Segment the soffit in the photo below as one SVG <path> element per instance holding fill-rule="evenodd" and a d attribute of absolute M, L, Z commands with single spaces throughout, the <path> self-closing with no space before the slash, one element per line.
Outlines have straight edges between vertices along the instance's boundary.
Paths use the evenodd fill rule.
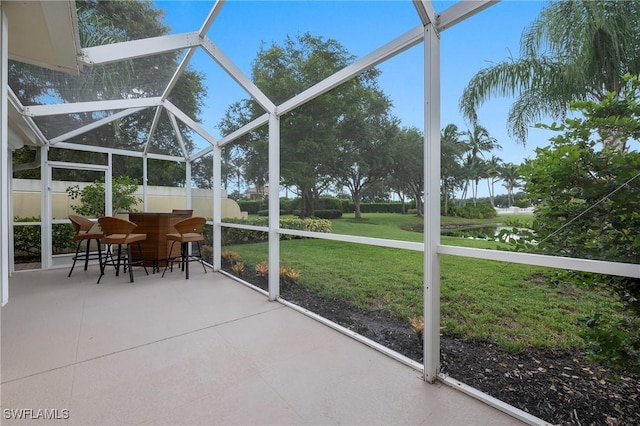
<path fill-rule="evenodd" d="M 9 28 L 8 46 L 10 59 L 52 69 L 69 73 L 77 73 L 80 68 L 78 60 L 81 50 L 77 21 L 75 0 L 39 1 L 12 1 L 2 0 L 2 7 L 8 16 Z"/>

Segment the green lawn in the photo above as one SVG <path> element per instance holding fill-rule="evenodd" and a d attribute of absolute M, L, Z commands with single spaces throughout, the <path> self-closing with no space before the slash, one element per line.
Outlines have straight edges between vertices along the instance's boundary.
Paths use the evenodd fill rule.
<path fill-rule="evenodd" d="M 580 347 L 584 344 L 578 334 L 580 329 L 577 318 L 598 311 L 612 315 L 618 304 L 612 297 L 568 285 L 552 286 L 546 280 L 554 271 L 544 268 L 444 255 L 441 259 L 441 303 L 443 332 L 490 340 L 509 350 L 522 350 L 532 346 L 550 349 L 563 349 Z M 347 299 L 360 308 L 368 310 L 385 310 L 401 318 L 408 318 L 422 314 L 423 298 L 422 253 L 411 251 L 324 240 L 299 239 L 281 242 L 281 264 L 301 270 L 300 284 L 315 290 L 326 297 Z M 387 214 L 368 214 L 360 221 L 344 218 L 331 221 L 334 233 L 410 241 L 422 241 L 422 234 L 402 229 L 413 224 L 421 223 L 421 219 L 409 215 Z M 267 259 L 267 243 L 223 247 L 238 252 L 243 262 L 249 267 Z M 442 236 L 442 244 L 496 249 L 499 244 L 495 242 Z"/>

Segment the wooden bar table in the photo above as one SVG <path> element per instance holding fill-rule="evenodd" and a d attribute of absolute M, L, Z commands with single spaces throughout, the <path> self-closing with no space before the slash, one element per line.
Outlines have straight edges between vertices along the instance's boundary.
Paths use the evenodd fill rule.
<path fill-rule="evenodd" d="M 183 219 L 182 215 L 173 213 L 153 212 L 129 212 L 129 220 L 137 225 L 134 233 L 143 233 L 147 235 L 146 240 L 140 242 L 142 253 L 146 266 L 151 266 L 154 272 L 165 266 L 171 244 L 167 241 L 166 234 L 175 232 L 174 224 Z M 178 244 L 173 247 L 172 257 L 180 257 L 180 245 Z M 139 258 L 140 254 L 137 245 L 133 244 L 132 249 L 134 258 Z"/>

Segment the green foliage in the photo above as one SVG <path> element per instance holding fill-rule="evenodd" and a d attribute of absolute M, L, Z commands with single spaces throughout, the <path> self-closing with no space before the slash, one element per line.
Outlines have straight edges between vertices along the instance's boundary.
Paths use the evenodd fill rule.
<path fill-rule="evenodd" d="M 222 232 L 222 245 L 254 243 L 268 240 L 268 232 L 263 231 L 223 227 Z M 319 219 L 307 218 L 303 219 L 295 218 L 280 218 L 280 227 L 284 229 L 299 230 L 313 232 L 331 232 L 331 221 L 324 219 Z M 223 221 L 227 223 L 232 223 L 263 227 L 268 227 L 268 218 L 264 217 L 245 219 L 228 218 Z M 279 239 L 286 240 L 300 238 L 292 235 L 281 235 Z"/>
<path fill-rule="evenodd" d="M 486 203 L 478 203 L 474 206 L 469 204 L 462 207 L 454 205 L 449 205 L 448 209 L 447 216 L 460 217 L 470 219 L 489 219 L 497 216 L 497 212 L 490 204 Z"/>
<path fill-rule="evenodd" d="M 299 207 L 291 209 L 299 211 L 301 217 L 312 217 L 320 195 L 329 183 L 326 176 L 334 176 L 334 170 L 340 170 L 340 179 L 345 178 L 342 173 L 358 167 L 366 169 L 372 178 L 384 156 L 377 158 L 375 149 L 365 156 L 366 147 L 373 145 L 384 148 L 384 129 L 388 129 L 386 117 L 391 104 L 378 87 L 377 78 L 380 72 L 373 67 L 350 80 L 280 117 L 281 141 L 281 176 L 283 185 L 296 188 L 303 201 Z M 355 61 L 355 57 L 335 40 L 305 33 L 287 37 L 282 43 L 265 44 L 256 55 L 251 72 L 252 81 L 276 104 L 283 102 Z M 258 188 L 265 184 L 267 173 L 268 137 L 263 127 L 240 138 L 238 147 L 244 160 L 245 177 Z M 229 107 L 219 126 L 225 135 L 265 113 L 263 109 L 256 101 L 247 99 L 237 102 Z M 365 165 L 359 162 L 365 158 L 371 159 Z M 352 152 L 358 152 L 363 155 L 353 157 Z"/>
<path fill-rule="evenodd" d="M 315 217 L 322 219 L 336 219 L 342 217 L 342 210 L 334 209 L 317 209 L 319 210 L 315 210 Z"/>
<path fill-rule="evenodd" d="M 79 185 L 72 185 L 65 190 L 73 200 L 80 199 L 81 205 L 71 206 L 73 210 L 80 215 L 91 217 L 100 217 L 105 215 L 105 188 L 103 183 L 99 182 L 95 182 L 80 189 Z M 112 179 L 112 211 L 114 215 L 124 211 L 135 211 L 134 206 L 142 201 L 140 198 L 133 195 L 138 189 L 138 184 L 135 179 L 127 176 L 121 176 Z"/>
<path fill-rule="evenodd" d="M 250 215 L 258 214 L 258 211 L 264 210 L 268 205 L 267 201 L 257 200 L 239 200 L 237 202 L 239 206 L 241 211 L 246 212 Z"/>
<path fill-rule="evenodd" d="M 18 225 L 14 227 L 14 248 L 16 252 L 24 254 L 29 257 L 40 257 L 41 251 L 41 225 Z M 64 253 L 71 249 L 75 248 L 76 244 L 73 239 L 74 231 L 71 224 L 52 224 L 52 248 L 54 254 Z M 40 222 L 40 217 L 15 217 L 14 222 Z"/>
<path fill-rule="evenodd" d="M 640 152 L 628 150 L 627 142 L 640 136 L 639 106 L 640 84 L 637 79 L 626 76 L 627 84 L 619 95 L 610 92 L 601 102 L 583 102 L 572 104 L 581 112 L 582 118 L 567 119 L 560 125 L 542 126 L 563 133 L 551 139 L 550 146 L 536 149 L 536 158 L 528 161 L 521 167 L 526 190 L 534 200 L 538 200 L 534 220 L 530 226 L 531 230 L 515 243 L 515 248 L 555 255 L 638 264 L 640 260 L 640 178 Z M 593 328 L 584 333 L 591 341 L 599 357 L 617 365 L 621 363 L 637 369 L 638 365 L 629 365 L 634 356 L 637 361 L 639 333 L 631 331 L 640 321 L 640 279 L 605 278 L 583 275 L 580 281 L 592 282 L 618 295 L 629 316 L 624 321 L 602 315 L 592 322 Z"/>
<path fill-rule="evenodd" d="M 523 142 L 526 138 L 529 125 L 546 116 L 562 118 L 568 109 L 571 101 L 589 99 L 602 99 L 607 91 L 618 92 L 623 85 L 623 76 L 627 71 L 637 76 L 640 72 L 640 63 L 637 52 L 640 46 L 640 33 L 636 30 L 640 17 L 640 7 L 637 1 L 559 1 L 549 3 L 532 24 L 523 31 L 520 42 L 521 50 L 519 58 L 511 58 L 482 69 L 471 79 L 460 100 L 460 109 L 466 118 L 477 121 L 477 111 L 484 102 L 496 96 L 515 97 L 508 119 L 510 133 Z"/>

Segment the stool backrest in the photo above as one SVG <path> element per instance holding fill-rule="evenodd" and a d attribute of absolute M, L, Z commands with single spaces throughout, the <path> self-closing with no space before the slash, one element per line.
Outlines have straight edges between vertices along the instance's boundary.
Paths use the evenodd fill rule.
<path fill-rule="evenodd" d="M 68 216 L 68 217 L 72 224 L 76 235 L 82 232 L 85 233 L 89 232 L 94 225 L 94 222 L 85 217 L 78 215 L 73 215 L 73 214 Z"/>
<path fill-rule="evenodd" d="M 195 233 L 199 234 L 203 234 L 205 223 L 206 225 L 206 218 L 202 217 L 193 217 L 184 219 L 176 223 L 174 227 L 179 234 Z"/>
<path fill-rule="evenodd" d="M 137 226 L 137 224 L 124 219 L 113 217 L 105 216 L 98 219 L 100 225 L 104 234 L 108 236 L 108 235 L 119 234 L 129 235 Z"/>

